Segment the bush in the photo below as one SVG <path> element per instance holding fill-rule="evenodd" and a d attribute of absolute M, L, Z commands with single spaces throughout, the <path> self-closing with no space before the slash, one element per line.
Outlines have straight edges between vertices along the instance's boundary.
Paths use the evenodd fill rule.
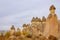
<path fill-rule="evenodd" d="M 54 36 L 51 35 L 47 38 L 50 40 L 58 40 L 58 38 Z"/>
<path fill-rule="evenodd" d="M 29 34 L 25 37 L 30 38 L 32 38 L 32 36 L 33 35 Z"/>

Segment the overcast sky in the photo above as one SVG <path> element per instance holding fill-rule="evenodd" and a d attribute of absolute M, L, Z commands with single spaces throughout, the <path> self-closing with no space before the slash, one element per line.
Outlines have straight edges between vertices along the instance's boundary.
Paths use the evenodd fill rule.
<path fill-rule="evenodd" d="M 15 28 L 19 28 L 17 27 L 21 28 L 22 26 L 22 24 L 27 23 L 25 24 L 29 24 L 33 16 L 36 17 L 36 16 L 40 18 L 42 18 L 43 15 L 44 17 L 45 15 L 46 19 L 49 13 L 49 7 L 53 4 L 56 8 L 56 14 L 58 15 L 58 19 L 60 19 L 60 0 L 0 0 L 0 30 L 9 30 L 11 26 L 11 25 L 15 25 Z"/>

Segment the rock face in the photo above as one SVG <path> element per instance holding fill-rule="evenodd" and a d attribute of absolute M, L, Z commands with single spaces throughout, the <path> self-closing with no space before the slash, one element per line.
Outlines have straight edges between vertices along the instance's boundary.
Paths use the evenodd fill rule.
<path fill-rule="evenodd" d="M 50 35 L 54 35 L 52 36 L 58 37 L 58 21 L 56 13 L 55 15 L 55 10 L 56 8 L 52 5 L 50 8 L 50 13 L 46 21 L 46 26 L 44 30 L 44 36 L 48 37 Z"/>

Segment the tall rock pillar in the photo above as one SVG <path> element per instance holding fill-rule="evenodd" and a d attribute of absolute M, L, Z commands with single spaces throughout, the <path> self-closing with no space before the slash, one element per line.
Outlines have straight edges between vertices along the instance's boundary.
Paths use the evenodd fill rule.
<path fill-rule="evenodd" d="M 54 5 L 52 5 L 49 10 L 50 10 L 50 14 L 49 14 L 47 19 L 46 22 L 46 26 L 44 30 L 44 36 L 49 37 L 51 35 L 57 37 L 58 37 L 58 21 L 56 13 L 55 15 L 55 11 L 56 7 L 55 9 Z"/>

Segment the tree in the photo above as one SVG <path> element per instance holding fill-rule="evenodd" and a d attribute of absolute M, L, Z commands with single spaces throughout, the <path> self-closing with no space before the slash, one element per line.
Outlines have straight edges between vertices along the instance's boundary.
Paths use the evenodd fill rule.
<path fill-rule="evenodd" d="M 27 36 L 29 33 L 25 31 L 23 33 L 24 36 Z"/>
<path fill-rule="evenodd" d="M 5 38 L 9 38 L 10 36 L 10 32 L 6 32 L 5 37 Z"/>
<path fill-rule="evenodd" d="M 20 36 L 21 34 L 21 32 L 19 30 L 17 33 L 16 31 L 16 36 Z"/>

